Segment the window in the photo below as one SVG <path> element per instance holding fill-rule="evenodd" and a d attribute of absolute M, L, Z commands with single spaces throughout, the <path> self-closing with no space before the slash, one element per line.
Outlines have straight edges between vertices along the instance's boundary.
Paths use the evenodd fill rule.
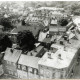
<path fill-rule="evenodd" d="M 43 69 L 40 69 L 40 74 L 43 75 L 44 73 Z"/>
<path fill-rule="evenodd" d="M 46 77 L 49 78 L 50 76 L 50 72 L 48 71 L 46 71 Z"/>
<path fill-rule="evenodd" d="M 29 72 L 32 72 L 32 68 L 30 66 L 28 69 Z"/>
<path fill-rule="evenodd" d="M 10 69 L 9 72 L 8 70 L 9 74 L 13 75 L 13 73 Z"/>
<path fill-rule="evenodd" d="M 38 70 L 36 69 L 34 69 L 34 74 L 38 74 Z"/>
<path fill-rule="evenodd" d="M 22 70 L 26 70 L 26 66 L 22 65 Z"/>
<path fill-rule="evenodd" d="M 19 76 L 18 75 L 15 71 L 15 76 Z"/>

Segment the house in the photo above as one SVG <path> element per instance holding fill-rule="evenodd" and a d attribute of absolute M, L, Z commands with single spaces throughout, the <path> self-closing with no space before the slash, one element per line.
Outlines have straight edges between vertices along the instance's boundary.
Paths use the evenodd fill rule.
<path fill-rule="evenodd" d="M 38 62 L 40 59 L 40 58 L 32 56 L 28 56 L 23 54 L 22 53 L 19 59 L 17 68 L 18 78 L 25 79 L 39 79 L 38 72 Z"/>
<path fill-rule="evenodd" d="M 49 33 L 52 35 L 56 34 L 63 35 L 66 31 L 67 30 L 65 25 L 64 27 L 57 25 L 55 26 L 50 26 L 49 29 Z"/>
<path fill-rule="evenodd" d="M 38 41 L 42 42 L 44 39 L 45 37 L 46 39 L 46 35 L 49 34 L 49 31 L 45 32 L 41 31 L 40 32 L 39 36 Z"/>
<path fill-rule="evenodd" d="M 27 20 L 29 24 L 32 23 L 38 23 L 42 21 L 43 21 L 44 18 L 42 17 L 31 17 Z"/>
<path fill-rule="evenodd" d="M 58 32 L 58 27 L 56 26 L 50 26 L 49 29 L 49 34 L 54 35 L 54 34 L 58 34 L 59 30 Z"/>
<path fill-rule="evenodd" d="M 52 18 L 50 24 L 50 25 L 54 25 L 53 26 L 57 25 L 57 19 L 56 18 Z"/>
<path fill-rule="evenodd" d="M 67 31 L 66 26 L 61 27 L 61 25 L 58 29 L 60 35 L 63 35 L 66 31 L 66 29 Z"/>
<path fill-rule="evenodd" d="M 48 38 L 44 38 L 44 39 L 41 43 L 44 47 L 50 49 L 51 42 L 51 38 L 49 36 Z"/>
<path fill-rule="evenodd" d="M 65 48 L 61 45 L 62 46 L 53 44 L 51 47 L 52 47 L 52 51 L 46 52 L 43 56 L 39 61 L 38 63 L 39 69 L 39 75 L 40 79 L 62 79 L 69 78 L 73 72 L 77 62 L 78 52 L 77 51 L 79 50 L 72 48 L 68 48 L 68 46 L 66 50 L 63 49 Z"/>
<path fill-rule="evenodd" d="M 49 26 L 50 21 L 49 18 L 45 18 L 43 21 L 45 27 Z"/>
<path fill-rule="evenodd" d="M 7 48 L 5 52 L 4 58 L 3 61 L 3 66 L 4 74 L 7 74 L 17 77 L 17 63 L 20 56 L 22 52 L 21 50 L 11 49 L 13 48 Z"/>
<path fill-rule="evenodd" d="M 36 38 L 36 36 L 37 38 L 40 30 L 40 27 L 38 26 L 32 25 L 34 26 L 20 26 L 16 28 L 13 29 L 10 33 L 11 38 L 13 41 L 14 42 L 18 41 L 17 40 L 17 35 L 19 31 L 28 30 L 32 32 L 34 37 Z"/>

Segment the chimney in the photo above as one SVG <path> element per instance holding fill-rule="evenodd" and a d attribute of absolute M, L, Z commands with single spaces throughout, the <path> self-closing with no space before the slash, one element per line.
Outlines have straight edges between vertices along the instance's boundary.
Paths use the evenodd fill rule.
<path fill-rule="evenodd" d="M 66 46 L 64 44 L 64 51 L 66 51 Z"/>
<path fill-rule="evenodd" d="M 58 59 L 62 60 L 61 55 L 62 54 L 58 54 Z"/>
<path fill-rule="evenodd" d="M 51 54 L 52 53 L 48 53 L 48 58 L 51 59 L 52 59 Z"/>
<path fill-rule="evenodd" d="M 30 55 L 33 56 L 32 52 L 31 51 Z"/>
<path fill-rule="evenodd" d="M 11 53 L 13 53 L 14 49 L 10 49 Z"/>

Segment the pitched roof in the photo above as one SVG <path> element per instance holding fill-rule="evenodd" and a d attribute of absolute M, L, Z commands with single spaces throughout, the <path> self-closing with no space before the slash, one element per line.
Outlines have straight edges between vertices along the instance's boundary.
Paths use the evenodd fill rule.
<path fill-rule="evenodd" d="M 45 39 L 41 42 L 50 43 L 51 43 L 51 38 L 43 38 Z"/>
<path fill-rule="evenodd" d="M 11 50 L 11 48 L 7 48 L 5 52 L 4 59 L 4 60 L 12 62 L 15 62 L 15 64 L 18 60 L 22 52 L 23 51 L 14 49 L 12 53 Z"/>
<path fill-rule="evenodd" d="M 58 27 L 56 26 L 50 26 L 49 29 L 49 31 L 56 32 L 58 32 Z"/>
<path fill-rule="evenodd" d="M 40 29 L 39 27 L 33 26 L 20 26 L 16 28 L 14 28 L 11 32 L 11 34 L 15 34 L 16 32 L 16 34 L 20 31 L 26 30 L 30 30 L 33 34 L 35 37 L 37 35 Z"/>
<path fill-rule="evenodd" d="M 40 58 L 32 56 L 28 56 L 23 54 L 22 53 L 19 59 L 18 64 L 20 64 L 34 68 L 37 68 L 38 70 L 38 62 L 40 59 Z"/>

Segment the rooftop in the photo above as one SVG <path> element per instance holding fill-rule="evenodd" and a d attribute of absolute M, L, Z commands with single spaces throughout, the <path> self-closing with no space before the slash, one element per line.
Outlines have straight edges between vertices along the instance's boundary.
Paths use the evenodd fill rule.
<path fill-rule="evenodd" d="M 33 34 L 35 37 L 37 35 L 39 30 L 40 30 L 40 28 L 35 26 L 20 26 L 16 28 L 14 28 L 11 32 L 11 34 L 15 34 L 16 32 L 16 34 L 20 31 L 26 30 L 30 30 Z"/>
<path fill-rule="evenodd" d="M 45 39 L 41 42 L 50 43 L 51 43 L 51 38 L 43 38 Z"/>
<path fill-rule="evenodd" d="M 20 64 L 34 68 L 37 68 L 38 70 L 38 62 L 40 59 L 40 58 L 32 56 L 28 56 L 23 54 L 22 53 L 19 59 L 18 64 Z"/>
<path fill-rule="evenodd" d="M 21 50 L 15 50 L 17 49 L 12 50 L 11 48 L 7 48 L 5 52 L 4 59 L 4 60 L 12 62 L 15 62 L 15 64 L 18 60 L 22 52 Z"/>
<path fill-rule="evenodd" d="M 43 57 L 42 57 L 38 63 L 38 64 L 43 65 L 48 67 L 57 68 L 55 69 L 60 69 L 64 68 L 69 67 L 69 66 L 75 55 L 77 51 L 77 49 L 71 49 L 69 48 L 65 51 L 61 50 L 63 49 L 59 49 L 54 53 L 50 52 L 46 52 Z M 51 54 L 51 59 L 49 58 L 48 57 L 48 53 Z M 59 55 L 61 55 L 61 58 L 59 58 Z"/>
<path fill-rule="evenodd" d="M 66 31 L 66 26 L 63 26 L 63 27 L 59 25 L 55 25 L 57 26 L 51 26 L 49 27 L 49 31 L 57 32 L 60 31 Z"/>

